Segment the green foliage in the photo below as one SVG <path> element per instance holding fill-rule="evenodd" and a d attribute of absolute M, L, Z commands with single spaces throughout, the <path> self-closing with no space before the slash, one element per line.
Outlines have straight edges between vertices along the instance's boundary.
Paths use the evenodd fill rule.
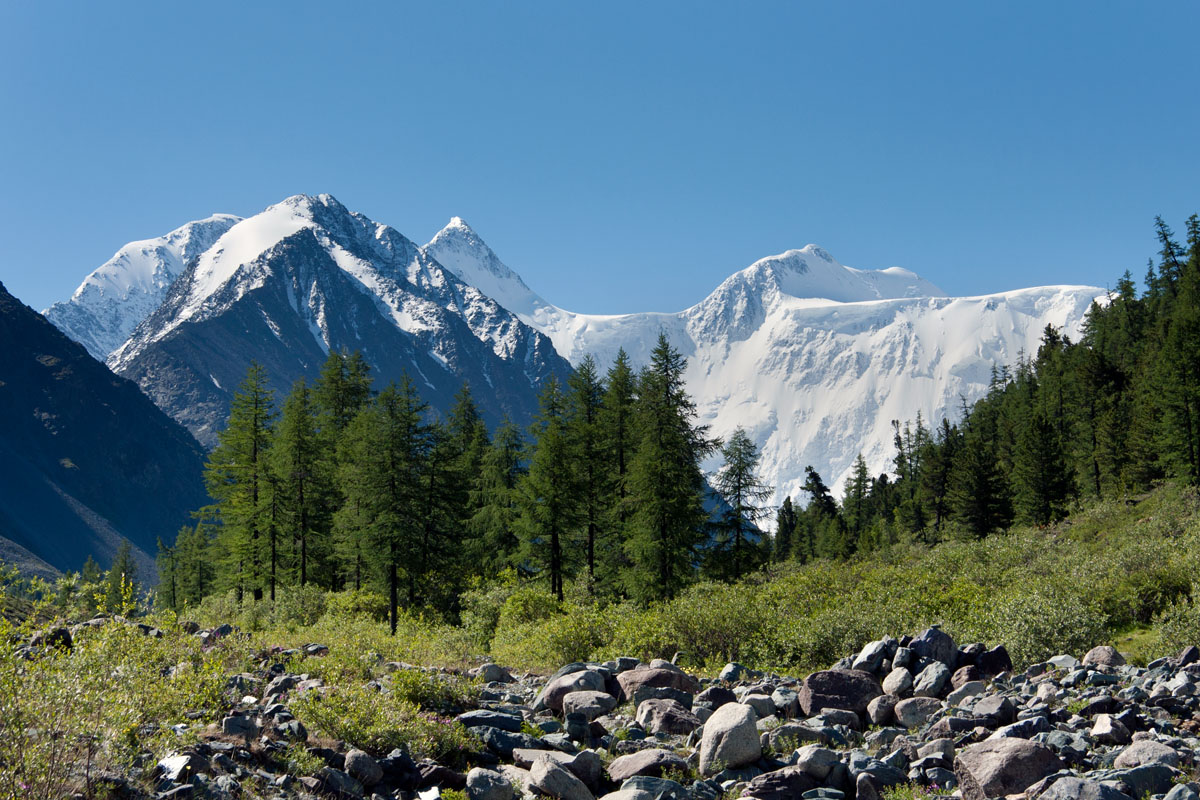
<path fill-rule="evenodd" d="M 311 691 L 303 694 L 292 700 L 292 710 L 306 727 L 320 734 L 334 738 L 378 756 L 382 756 L 399 747 L 415 759 L 431 758 L 448 765 L 460 766 L 469 754 L 479 750 L 481 744 L 454 720 L 420 708 L 417 704 L 400 694 L 359 686 L 336 686 L 324 692 Z"/>

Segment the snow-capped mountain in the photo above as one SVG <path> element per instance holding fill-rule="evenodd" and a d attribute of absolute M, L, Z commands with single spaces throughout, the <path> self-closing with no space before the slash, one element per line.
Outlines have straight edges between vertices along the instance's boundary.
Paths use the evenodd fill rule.
<path fill-rule="evenodd" d="M 576 364 L 590 352 L 605 369 L 622 347 L 637 366 L 645 363 L 661 330 L 688 359 L 686 381 L 703 421 L 720 437 L 744 427 L 762 451 L 761 476 L 777 490 L 776 503 L 789 495 L 799 498 L 806 465 L 813 465 L 839 494 L 860 451 L 874 474 L 889 469 L 893 455 L 893 420 L 912 421 L 919 412 L 929 425 L 938 424 L 944 413 L 956 413 L 962 396 L 972 401 L 986 392 L 994 366 L 1013 364 L 1021 352 L 1034 353 L 1047 323 L 1076 336 L 1089 305 L 1104 291 L 1095 287 L 1053 286 L 968 298 L 948 298 L 939 288 L 904 269 L 865 271 L 843 266 L 816 245 L 762 259 L 728 278 L 700 303 L 679 313 L 646 313 L 609 316 L 578 314 L 554 307 L 535 294 L 457 217 L 428 243 L 425 250 L 467 282 L 483 286 L 526 323 L 546 334 L 565 357 Z"/>
<path fill-rule="evenodd" d="M 570 368 L 547 340 L 477 289 L 466 285 L 397 231 L 349 211 L 329 195 L 297 195 L 232 225 L 185 266 L 160 304 L 106 360 L 115 372 L 135 380 L 160 407 L 187 427 L 203 444 L 211 446 L 227 415 L 230 400 L 252 360 L 264 365 L 275 389 L 285 393 L 299 377 L 314 378 L 331 348 L 362 351 L 379 385 L 408 373 L 431 406 L 444 412 L 465 380 L 472 388 L 488 421 L 495 423 L 506 415 L 524 423 L 533 415 L 540 383 L 553 373 L 564 379 Z"/>
<path fill-rule="evenodd" d="M 222 235 L 240 220 L 237 216 L 218 214 L 203 220 L 191 222 L 161 237 L 128 243 L 107 262 L 87 276 L 69 300 L 55 304 L 42 313 L 57 327 L 88 350 L 91 355 L 101 361 L 128 339 L 137 325 L 161 305 L 171 285 L 183 270 L 186 263 L 206 250 Z"/>
<path fill-rule="evenodd" d="M 122 329 L 133 333 L 106 351 L 112 369 L 135 380 L 160 406 L 210 446 L 251 358 L 265 365 L 280 391 L 301 375 L 314 376 L 330 347 L 361 350 L 383 382 L 408 371 L 433 407 L 445 410 L 463 380 L 468 381 L 492 423 L 505 414 L 522 423 L 532 417 L 539 383 L 592 353 L 605 369 L 622 347 L 637 366 L 645 363 L 661 330 L 688 359 L 687 385 L 712 433 L 724 436 L 743 425 L 762 450 L 761 476 L 778 490 L 776 501 L 799 494 L 805 465 L 813 465 L 839 493 L 860 451 L 874 473 L 890 468 L 893 420 L 910 421 L 920 412 L 930 426 L 986 391 L 994 366 L 1014 363 L 1021 352 L 1034 353 L 1047 323 L 1075 337 L 1091 302 L 1105 293 L 1097 287 L 1053 286 L 968 298 L 952 298 L 907 269 L 859 270 L 844 266 L 814 244 L 760 260 L 725 279 L 705 300 L 681 312 L 614 315 L 579 314 L 554 306 L 529 287 L 457 216 L 424 247 L 324 196 L 294 196 L 250 218 L 216 217 L 181 228 L 161 240 L 131 244 L 85 281 L 72 299 L 47 313 L 70 336 L 103 350 Z M 185 239 L 195 246 L 162 247 L 178 256 L 131 257 Z M 121 287 L 156 286 L 170 284 L 154 309 L 151 290 L 123 291 Z"/>

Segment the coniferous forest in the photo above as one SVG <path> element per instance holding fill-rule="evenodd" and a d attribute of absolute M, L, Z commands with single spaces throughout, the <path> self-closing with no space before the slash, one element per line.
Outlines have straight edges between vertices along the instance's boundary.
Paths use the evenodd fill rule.
<path fill-rule="evenodd" d="M 505 570 L 540 583 L 561 601 L 566 582 L 580 581 L 591 596 L 648 602 L 670 598 L 696 579 L 735 580 L 771 561 L 841 559 L 906 543 L 982 537 L 1015 524 L 1047 525 L 1090 500 L 1134 495 L 1169 477 L 1194 485 L 1200 477 L 1200 217 L 1191 216 L 1183 245 L 1161 218 L 1156 221 L 1159 256 L 1150 262 L 1141 292 L 1127 271 L 1107 298 L 1091 307 L 1079 342 L 1048 326 L 1038 349 L 1010 367 L 996 367 L 988 395 L 930 428 L 922 418 L 895 422 L 895 458 L 893 471 L 872 476 L 860 455 L 840 502 L 815 470 L 807 470 L 803 497 L 787 498 L 777 510 L 763 506 L 772 489 L 759 483 L 755 444 L 740 430 L 723 443 L 708 436 L 683 385 L 684 359 L 661 334 L 649 365 L 636 372 L 623 352 L 606 370 L 587 357 L 564 386 L 551 380 L 542 391 L 539 416 L 528 431 L 507 422 L 489 433 L 466 386 L 444 420 L 430 413 L 412 379 L 382 387 L 374 385 L 365 361 L 356 353 L 332 352 L 313 385 L 300 380 L 285 399 L 271 396 L 263 368 L 252 367 L 237 394 L 227 427 L 209 458 L 205 478 L 212 503 L 159 554 L 160 603 L 179 609 L 214 593 L 234 592 L 239 601 L 273 598 L 279 586 L 310 585 L 332 590 L 371 587 L 387 596 L 393 629 L 399 609 L 428 610 L 455 619 L 460 594 Z M 707 477 L 700 466 L 715 455 L 720 469 Z"/>

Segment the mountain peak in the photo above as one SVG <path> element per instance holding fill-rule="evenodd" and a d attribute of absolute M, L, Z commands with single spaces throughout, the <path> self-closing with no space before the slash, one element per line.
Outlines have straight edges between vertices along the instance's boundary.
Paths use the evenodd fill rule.
<path fill-rule="evenodd" d="M 524 318 L 549 305 L 526 285 L 519 275 L 506 266 L 480 236 L 460 217 L 455 217 L 424 246 L 423 250 L 465 283 L 475 287 L 505 308 Z"/>

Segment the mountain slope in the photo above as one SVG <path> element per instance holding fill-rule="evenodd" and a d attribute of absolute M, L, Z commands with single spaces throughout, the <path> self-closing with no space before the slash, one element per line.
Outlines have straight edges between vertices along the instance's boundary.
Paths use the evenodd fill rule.
<path fill-rule="evenodd" d="M 148 579 L 157 536 L 169 540 L 190 518 L 189 512 L 206 502 L 201 478 L 203 454 L 195 439 L 152 404 L 135 384 L 115 375 L 33 310 L 19 302 L 0 285 L 0 418 L 6 421 L 0 428 L 0 537 L 14 544 L 0 548 L 6 552 L 27 552 L 60 570 L 78 569 L 89 553 L 106 565 L 124 537 L 131 542 Z"/>
<path fill-rule="evenodd" d="M 608 316 L 577 314 L 552 306 L 532 292 L 465 223 L 456 219 L 425 246 L 428 252 L 465 280 L 490 284 L 498 297 L 511 298 L 513 313 L 548 336 L 573 364 L 592 353 L 604 368 L 622 347 L 636 365 L 644 365 L 660 330 L 688 358 L 687 385 L 712 433 L 728 437 L 739 425 L 745 428 L 762 452 L 761 475 L 776 490 L 776 504 L 786 496 L 800 497 L 805 465 L 813 465 L 839 493 L 860 451 L 874 474 L 890 469 L 893 453 L 891 420 L 912 421 L 919 412 L 930 426 L 958 410 L 961 398 L 976 399 L 986 391 L 993 367 L 1014 363 L 1021 352 L 1034 353 L 1047 323 L 1074 337 L 1091 302 L 1104 291 L 1095 287 L 1045 287 L 972 298 L 948 298 L 940 289 L 905 269 L 866 271 L 843 266 L 822 249 L 812 245 L 761 260 L 728 278 L 700 303 L 679 313 L 646 313 Z"/>
<path fill-rule="evenodd" d="M 173 282 L 183 270 L 186 263 L 203 252 L 240 219 L 234 216 L 218 214 L 203 220 L 191 222 L 161 237 L 128 243 L 107 262 L 87 276 L 69 300 L 55 304 L 43 312 L 48 319 L 71 338 L 84 345 L 95 358 L 102 361 L 128 338 L 135 328 L 161 304 Z"/>
<path fill-rule="evenodd" d="M 361 350 L 380 382 L 398 379 L 405 371 L 413 377 L 427 402 L 445 412 L 465 380 L 479 399 L 485 419 L 494 424 L 506 415 L 523 424 L 533 417 L 539 385 L 552 374 L 564 379 L 570 368 L 548 340 L 472 286 L 466 285 L 397 231 L 349 211 L 328 194 L 313 198 L 300 194 L 232 226 L 183 270 L 159 307 L 136 328 L 132 336 L 108 357 L 113 370 L 136 381 L 159 406 L 189 428 L 204 445 L 212 446 L 227 415 L 230 399 L 252 360 L 265 366 L 274 389 L 285 393 L 299 376 L 315 377 L 330 349 Z"/>

